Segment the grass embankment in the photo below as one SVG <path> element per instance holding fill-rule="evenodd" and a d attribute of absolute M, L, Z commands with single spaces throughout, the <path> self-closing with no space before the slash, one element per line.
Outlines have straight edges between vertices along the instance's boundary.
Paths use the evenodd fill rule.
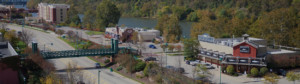
<path fill-rule="evenodd" d="M 68 39 L 63 38 L 61 37 L 57 37 L 62 40 L 71 46 L 76 49 L 86 49 L 93 44 L 89 41 L 86 41 L 82 40 L 78 42 L 78 44 L 75 43 L 77 42 L 73 42 Z"/>
<path fill-rule="evenodd" d="M 39 31 L 47 33 L 51 33 L 48 31 L 46 31 L 40 28 L 28 26 L 24 26 L 24 28 L 27 28 Z M 21 26 L 22 28 L 22 25 L 14 24 L 12 25 Z"/>
<path fill-rule="evenodd" d="M 105 32 L 93 31 L 84 32 L 87 34 L 90 35 L 100 35 L 104 33 Z"/>

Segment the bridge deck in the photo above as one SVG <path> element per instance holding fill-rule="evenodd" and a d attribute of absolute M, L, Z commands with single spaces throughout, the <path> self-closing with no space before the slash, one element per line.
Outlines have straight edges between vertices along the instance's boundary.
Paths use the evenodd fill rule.
<path fill-rule="evenodd" d="M 102 55 L 100 56 L 109 55 L 113 55 L 115 54 L 114 50 L 110 49 L 88 49 L 86 50 L 73 50 L 61 51 L 45 52 L 41 52 L 41 53 L 44 58 L 45 59 L 60 58 L 74 57 L 89 56 L 96 56 L 100 55 L 98 56 Z"/>

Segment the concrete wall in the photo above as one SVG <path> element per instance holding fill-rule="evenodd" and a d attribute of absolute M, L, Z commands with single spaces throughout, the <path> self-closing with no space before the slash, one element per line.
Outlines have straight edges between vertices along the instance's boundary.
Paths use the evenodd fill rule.
<path fill-rule="evenodd" d="M 206 48 L 207 50 L 211 49 L 213 51 L 224 52 L 226 54 L 233 54 L 233 48 L 228 46 L 220 45 L 212 43 L 205 42 L 199 41 L 200 45 L 202 48 Z"/>

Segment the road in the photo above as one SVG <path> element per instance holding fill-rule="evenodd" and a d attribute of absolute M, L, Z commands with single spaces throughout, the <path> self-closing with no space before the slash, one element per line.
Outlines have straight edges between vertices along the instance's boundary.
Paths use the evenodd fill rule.
<path fill-rule="evenodd" d="M 89 30 L 83 30 L 74 28 L 66 27 L 58 27 L 60 28 L 56 28 L 59 29 L 64 30 L 66 32 L 70 31 L 70 30 L 74 32 L 76 35 L 77 33 L 79 37 L 86 39 L 99 44 L 110 45 L 111 44 L 109 39 L 107 39 L 102 35 L 89 35 L 84 32 L 86 32 Z"/>
<path fill-rule="evenodd" d="M 44 49 L 44 43 L 46 46 L 45 45 L 46 48 L 54 51 L 69 50 L 75 50 L 72 47 L 63 41 L 57 38 L 57 35 L 54 33 L 45 33 L 40 31 L 29 29 L 32 33 L 34 38 L 33 40 L 37 42 L 38 42 L 39 49 Z M 54 64 L 57 70 L 66 69 L 68 63 L 75 63 L 80 68 L 85 68 L 94 67 L 95 63 L 95 62 L 91 60 L 86 57 L 78 57 L 74 58 L 67 58 L 53 59 L 47 60 Z M 100 83 L 103 84 L 138 84 L 138 82 L 132 80 L 122 76 L 117 73 L 113 72 L 109 72 L 111 71 L 108 69 L 99 69 L 101 70 L 100 77 Z M 87 84 L 97 84 L 98 74 L 98 69 L 89 69 L 87 70 L 82 70 L 84 82 Z M 21 26 L 12 25 L 8 25 L 7 27 L 14 30 L 21 31 Z M 53 43 L 53 45 L 50 45 L 50 43 Z"/>

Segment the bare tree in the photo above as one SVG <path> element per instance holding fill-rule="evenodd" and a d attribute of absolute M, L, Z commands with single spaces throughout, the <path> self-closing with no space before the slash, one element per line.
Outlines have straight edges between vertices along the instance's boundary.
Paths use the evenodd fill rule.
<path fill-rule="evenodd" d="M 72 63 L 69 62 L 67 66 L 67 78 L 68 78 L 67 82 L 71 83 L 69 84 L 74 84 L 79 81 L 83 81 L 83 73 L 79 68 L 76 63 L 72 62 Z"/>
<path fill-rule="evenodd" d="M 26 29 L 22 29 L 22 31 L 19 36 L 21 40 L 27 44 L 30 43 L 33 37 L 32 31 L 31 33 L 30 31 Z"/>
<path fill-rule="evenodd" d="M 61 29 L 59 29 L 55 32 L 59 35 L 61 35 L 65 33 L 65 31 Z"/>
<path fill-rule="evenodd" d="M 71 30 L 70 29 L 67 33 L 67 34 L 70 40 L 74 35 L 74 32 Z"/>

